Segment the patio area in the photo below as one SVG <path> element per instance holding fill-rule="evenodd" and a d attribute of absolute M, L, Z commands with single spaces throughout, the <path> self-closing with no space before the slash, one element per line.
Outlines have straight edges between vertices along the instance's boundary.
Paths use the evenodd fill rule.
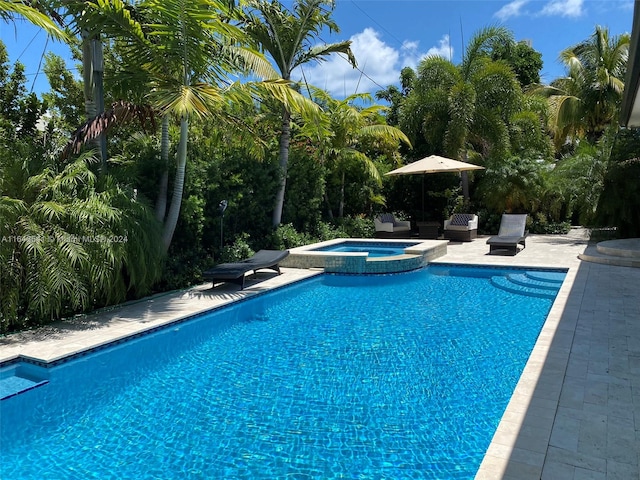
<path fill-rule="evenodd" d="M 569 271 L 477 475 L 477 479 L 618 479 L 640 479 L 640 269 L 581 261 L 578 257 L 588 248 L 588 232 L 583 229 L 573 229 L 567 236 L 531 235 L 527 238 L 527 247 L 515 256 L 488 255 L 489 249 L 484 237 L 465 243 L 449 243 L 446 254 L 433 262 L 538 267 L 564 267 Z M 212 290 L 209 284 L 146 299 L 33 331 L 0 338 L 0 363 L 20 355 L 49 362 L 71 354 L 165 325 L 190 315 L 319 273 L 318 269 L 283 268 L 283 275 L 259 274 L 242 292 L 234 285 L 225 285 Z M 505 335 L 517 334 L 505 325 Z"/>

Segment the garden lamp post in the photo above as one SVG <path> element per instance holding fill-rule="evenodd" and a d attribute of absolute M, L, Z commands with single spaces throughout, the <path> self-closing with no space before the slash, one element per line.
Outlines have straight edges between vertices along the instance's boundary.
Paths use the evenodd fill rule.
<path fill-rule="evenodd" d="M 218 207 L 218 211 L 219 211 L 221 215 L 220 228 L 220 249 L 222 252 L 223 244 L 223 227 L 224 213 L 228 205 L 228 204 L 227 200 L 223 200 L 219 203 Z"/>

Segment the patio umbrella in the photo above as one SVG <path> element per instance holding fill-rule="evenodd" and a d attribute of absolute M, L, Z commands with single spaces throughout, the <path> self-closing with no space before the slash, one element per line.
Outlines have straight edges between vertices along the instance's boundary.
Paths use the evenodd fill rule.
<path fill-rule="evenodd" d="M 440 173 L 445 172 L 462 173 L 471 170 L 485 169 L 484 167 L 436 155 L 432 155 L 386 173 L 386 175 L 400 175 L 421 174 Z M 422 182 L 422 210 L 424 214 L 424 176 Z M 463 181 L 463 196 L 468 200 L 468 192 Z"/>

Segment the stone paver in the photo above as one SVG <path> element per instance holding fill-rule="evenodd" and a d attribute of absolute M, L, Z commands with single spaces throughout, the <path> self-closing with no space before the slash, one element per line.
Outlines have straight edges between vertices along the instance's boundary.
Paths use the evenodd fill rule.
<path fill-rule="evenodd" d="M 554 480 L 577 479 L 640 480 L 640 269 L 580 261 L 577 257 L 587 249 L 587 235 L 583 229 L 574 229 L 570 234 L 562 236 L 531 235 L 527 240 L 527 247 L 515 256 L 488 255 L 488 247 L 482 237 L 467 243 L 450 243 L 445 256 L 434 263 L 453 263 L 568 268 L 567 277 L 552 308 L 476 477 L 480 479 Z M 259 274 L 259 281 L 250 281 L 244 292 L 231 285 L 209 289 L 210 284 L 154 297 L 92 315 L 58 323 L 38 330 L 0 338 L 0 362 L 20 355 L 49 361 L 142 331 L 318 273 L 312 270 L 284 269 L 281 276 Z"/>

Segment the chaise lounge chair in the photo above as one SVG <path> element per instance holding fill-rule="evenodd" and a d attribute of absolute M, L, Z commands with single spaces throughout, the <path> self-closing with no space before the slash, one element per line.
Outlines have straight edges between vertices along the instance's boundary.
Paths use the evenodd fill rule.
<path fill-rule="evenodd" d="M 493 236 L 488 239 L 486 243 L 490 245 L 490 255 L 496 251 L 505 250 L 513 255 L 517 254 L 519 250 L 517 245 L 521 244 L 524 248 L 526 247 L 525 240 L 528 233 L 526 229 L 527 214 L 503 214 L 502 217 L 499 231 L 497 236 Z"/>
<path fill-rule="evenodd" d="M 288 250 L 260 250 L 253 256 L 243 261 L 230 263 L 223 263 L 203 272 L 203 278 L 213 282 L 212 288 L 215 288 L 216 283 L 228 282 L 237 284 L 244 290 L 245 274 L 252 271 L 254 276 L 259 269 L 269 269 L 281 274 L 280 270 L 279 263 L 290 254 Z"/>

